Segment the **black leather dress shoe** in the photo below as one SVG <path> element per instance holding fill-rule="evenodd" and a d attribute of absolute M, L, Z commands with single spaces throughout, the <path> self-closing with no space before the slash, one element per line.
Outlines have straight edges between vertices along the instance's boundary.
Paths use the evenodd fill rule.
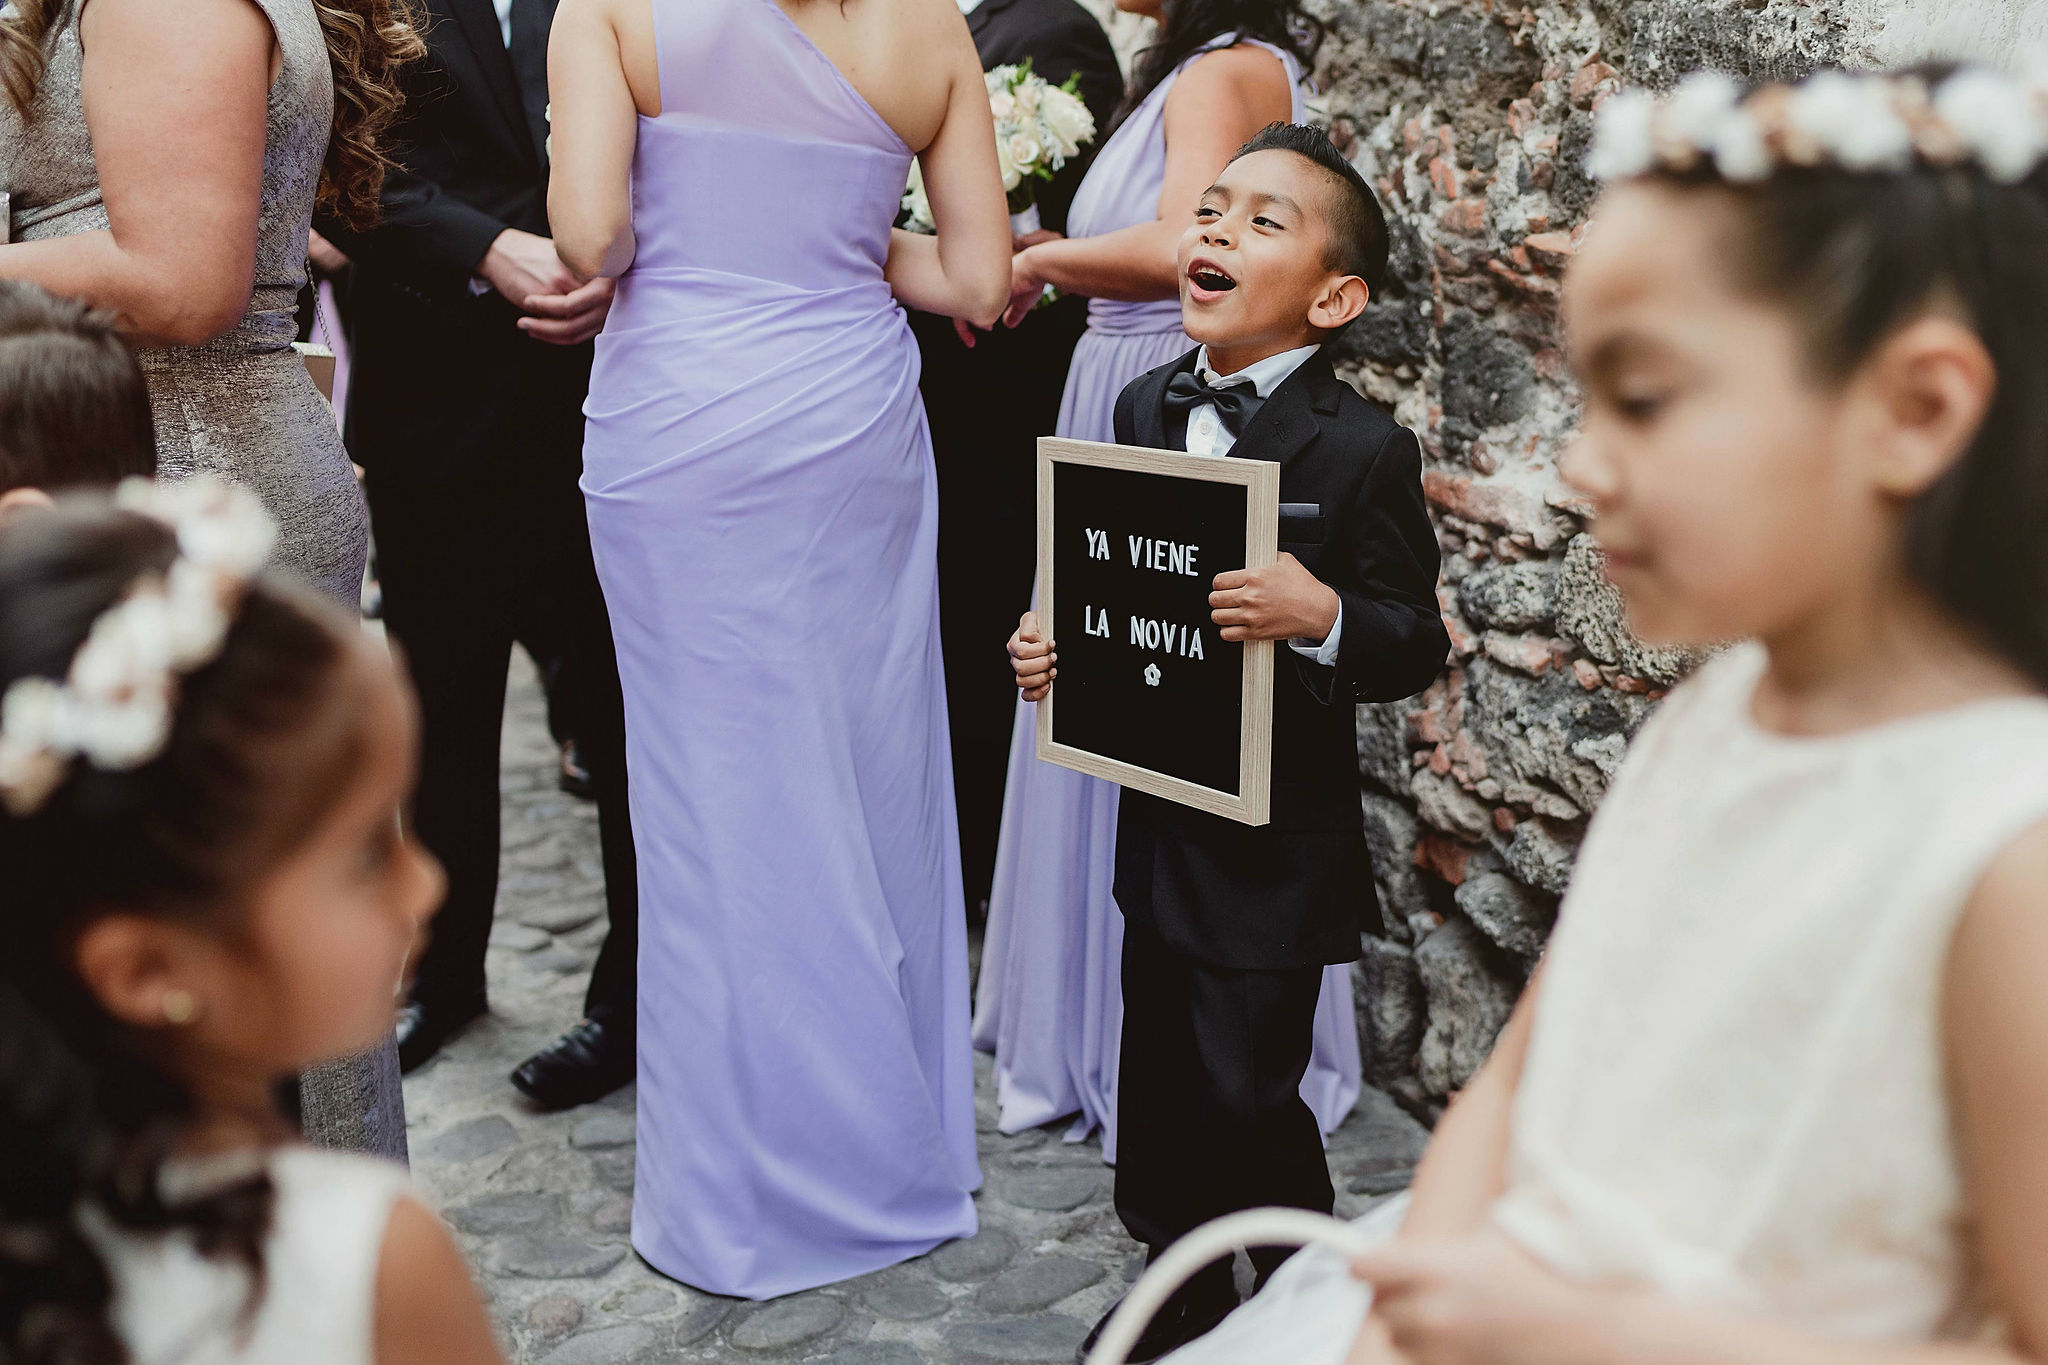
<path fill-rule="evenodd" d="M 1169 1301 L 1154 1317 L 1126 1357 L 1130 1365 L 1142 1365 L 1159 1360 L 1213 1330 L 1238 1306 L 1234 1292 L 1226 1300 L 1207 1293 L 1191 1298 L 1179 1295 Z M 1121 1304 L 1121 1299 L 1093 1327 L 1076 1352 L 1077 1365 L 1083 1365 L 1099 1343 L 1107 1325 Z"/>
<path fill-rule="evenodd" d="M 513 1084 L 545 1110 L 558 1110 L 593 1102 L 635 1080 L 636 1051 L 634 1031 L 604 1017 L 585 1019 L 518 1067 L 510 1076 Z"/>
<path fill-rule="evenodd" d="M 398 1013 L 395 1034 L 401 1072 L 409 1075 L 436 1055 L 444 1044 L 488 1011 L 485 1001 L 480 998 L 459 1004 L 431 1004 L 416 1000 L 405 1005 Z"/>

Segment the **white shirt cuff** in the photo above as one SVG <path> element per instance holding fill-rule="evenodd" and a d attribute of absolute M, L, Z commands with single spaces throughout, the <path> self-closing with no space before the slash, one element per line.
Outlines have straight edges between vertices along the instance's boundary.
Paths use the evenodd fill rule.
<path fill-rule="evenodd" d="M 1289 645 L 1298 653 L 1325 667 L 1335 667 L 1338 658 L 1342 625 L 1342 607 L 1340 602 L 1338 615 L 1326 638 L 1319 644 L 1311 640 L 1298 639 L 1290 640 Z"/>

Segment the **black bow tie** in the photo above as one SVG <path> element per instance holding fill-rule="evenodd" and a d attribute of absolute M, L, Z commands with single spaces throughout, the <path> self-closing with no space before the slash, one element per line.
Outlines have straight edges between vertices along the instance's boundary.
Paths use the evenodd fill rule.
<path fill-rule="evenodd" d="M 1165 412 L 1175 415 L 1184 423 L 1195 408 L 1205 405 L 1213 406 L 1226 429 L 1235 437 L 1241 435 L 1245 426 L 1265 401 L 1250 381 L 1221 386 L 1211 385 L 1196 371 L 1187 371 L 1175 375 L 1169 380 L 1164 399 Z"/>

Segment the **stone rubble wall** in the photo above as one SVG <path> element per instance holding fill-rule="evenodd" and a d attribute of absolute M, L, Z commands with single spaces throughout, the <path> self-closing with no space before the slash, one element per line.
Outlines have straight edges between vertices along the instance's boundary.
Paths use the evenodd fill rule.
<path fill-rule="evenodd" d="M 1448 675 L 1417 700 L 1360 708 L 1357 735 L 1364 805 L 1385 926 L 1367 939 L 1355 974 L 1368 1077 L 1421 1117 L 1432 1117 L 1483 1061 L 1544 944 L 1586 826 L 1635 733 L 1691 660 L 1634 640 L 1587 531 L 1586 507 L 1558 480 L 1557 461 L 1577 417 L 1556 324 L 1561 275 L 1578 246 L 1596 190 L 1582 169 L 1597 104 L 1622 83 L 1662 87 L 1703 66 L 1758 79 L 1796 77 L 1818 64 L 1889 65 L 1939 50 L 2006 52 L 2048 35 L 2048 4 L 2021 0 L 1309 0 L 1331 29 L 1318 67 L 1319 115 L 1381 196 L 1393 227 L 1392 277 L 1383 297 L 1342 342 L 1341 372 L 1422 436 L 1426 491 L 1445 559 L 1440 595 L 1457 659 Z"/>

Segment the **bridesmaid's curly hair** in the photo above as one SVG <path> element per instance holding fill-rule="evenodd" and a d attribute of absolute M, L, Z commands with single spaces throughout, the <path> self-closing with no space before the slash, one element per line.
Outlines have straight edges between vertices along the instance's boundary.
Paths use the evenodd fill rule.
<path fill-rule="evenodd" d="M 425 54 L 425 45 L 417 29 L 409 0 L 311 0 L 325 39 L 331 62 L 335 95 L 334 120 L 319 189 L 319 206 L 360 229 L 375 224 L 384 174 L 391 164 L 383 139 L 402 110 L 401 68 Z M 76 0 L 15 0 L 16 15 L 0 22 L 0 87 L 19 114 L 26 117 L 45 71 L 48 33 Z"/>

